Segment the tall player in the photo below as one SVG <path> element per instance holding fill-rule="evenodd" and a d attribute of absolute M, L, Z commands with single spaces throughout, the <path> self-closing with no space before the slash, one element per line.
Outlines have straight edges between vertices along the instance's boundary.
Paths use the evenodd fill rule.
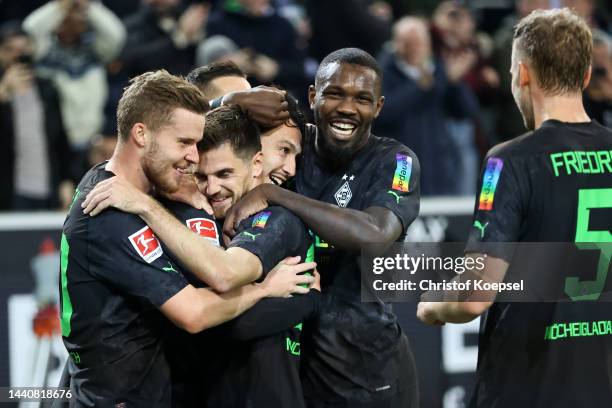
<path fill-rule="evenodd" d="M 358 261 L 361 249 L 374 242 L 389 245 L 401 239 L 419 211 L 419 163 L 413 152 L 395 140 L 377 137 L 371 134 L 371 125 L 383 107 L 384 98 L 381 94 L 382 77 L 379 65 L 367 52 L 352 47 L 332 52 L 320 63 L 314 84 L 309 90 L 310 105 L 314 112 L 315 126 L 309 126 L 295 180 L 297 194 L 271 184 L 262 185 L 249 192 L 230 212 L 225 224 L 231 231 L 239 220 L 269 205 L 279 205 L 289 209 L 304 221 L 317 235 L 315 254 L 321 275 L 322 296 L 321 311 L 308 335 L 304 335 L 303 382 L 308 407 L 367 407 L 378 408 L 419 406 L 414 362 L 407 341 L 390 306 L 381 302 L 361 303 L 361 269 Z"/>
<path fill-rule="evenodd" d="M 512 92 L 529 132 L 492 149 L 485 160 L 481 190 L 466 251 L 474 256 L 489 255 L 484 274 L 503 279 L 512 257 L 490 245 L 495 242 L 576 242 L 578 248 L 600 251 L 598 277 L 542 276 L 548 286 L 561 286 L 570 302 L 544 303 L 461 302 L 419 303 L 418 317 L 427 324 L 463 323 L 482 315 L 476 387 L 470 407 L 612 407 L 612 309 L 608 303 L 596 303 L 605 284 L 610 265 L 612 234 L 612 131 L 589 119 L 583 107 L 582 92 L 590 80 L 592 43 L 591 32 L 585 21 L 567 9 L 535 12 L 520 20 L 515 30 L 512 54 Z M 587 292 L 591 301 L 578 301 Z"/>

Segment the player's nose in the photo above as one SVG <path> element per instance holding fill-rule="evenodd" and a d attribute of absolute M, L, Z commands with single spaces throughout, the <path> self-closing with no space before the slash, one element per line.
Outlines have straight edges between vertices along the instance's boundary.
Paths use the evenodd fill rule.
<path fill-rule="evenodd" d="M 288 158 L 284 163 L 283 169 L 282 169 L 288 177 L 288 178 L 293 177 L 295 176 L 296 170 L 296 162 L 295 157 L 291 157 L 293 158 Z"/>
<path fill-rule="evenodd" d="M 354 99 L 349 97 L 347 97 L 342 99 L 336 108 L 338 112 L 348 116 L 351 116 L 356 114 L 356 108 Z"/>
<path fill-rule="evenodd" d="M 199 162 L 199 155 L 197 150 L 197 146 L 195 144 L 191 146 L 190 145 L 187 151 L 184 159 L 193 164 L 198 164 Z"/>
<path fill-rule="evenodd" d="M 207 181 L 206 188 L 206 195 L 210 197 L 211 197 L 220 192 L 221 188 L 220 184 L 217 179 L 213 177 L 209 177 Z"/>

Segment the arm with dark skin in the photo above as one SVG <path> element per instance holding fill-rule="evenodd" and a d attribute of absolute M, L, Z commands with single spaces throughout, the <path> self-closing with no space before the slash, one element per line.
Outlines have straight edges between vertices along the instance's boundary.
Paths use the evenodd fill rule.
<path fill-rule="evenodd" d="M 235 105 L 240 106 L 245 113 L 253 120 L 265 127 L 275 127 L 285 122 L 290 116 L 288 110 L 288 105 L 285 98 L 287 92 L 276 88 L 264 86 L 259 86 L 248 90 L 232 92 L 223 96 L 221 105 Z"/>
<path fill-rule="evenodd" d="M 233 236 L 240 221 L 258 212 L 270 205 L 278 205 L 286 208 L 293 212 L 321 238 L 339 248 L 354 251 L 360 251 L 366 244 L 378 243 L 390 245 L 399 238 L 403 230 L 401 220 L 391 211 L 382 207 L 373 206 L 361 211 L 337 207 L 331 204 L 312 199 L 270 184 L 263 184 L 252 190 L 235 205 L 229 211 L 224 224 L 224 231 L 225 235 Z"/>

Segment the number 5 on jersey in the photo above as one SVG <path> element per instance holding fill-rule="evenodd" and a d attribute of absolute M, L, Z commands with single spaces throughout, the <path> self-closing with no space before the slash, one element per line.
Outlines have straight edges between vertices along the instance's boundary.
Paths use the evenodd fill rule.
<path fill-rule="evenodd" d="M 612 189 L 579 189 L 577 222 L 575 242 L 577 247 L 582 250 L 599 250 L 600 254 L 598 262 L 596 279 L 591 280 L 580 281 L 578 277 L 570 277 L 566 278 L 565 287 L 565 292 L 573 301 L 586 300 L 598 300 L 605 286 L 606 280 L 612 257 L 612 233 L 608 230 L 599 230 L 595 231 L 589 230 L 589 221 L 592 209 L 608 208 L 612 210 Z"/>

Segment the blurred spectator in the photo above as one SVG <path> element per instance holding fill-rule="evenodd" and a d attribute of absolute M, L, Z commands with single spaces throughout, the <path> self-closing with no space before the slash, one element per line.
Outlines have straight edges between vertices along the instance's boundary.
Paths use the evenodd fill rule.
<path fill-rule="evenodd" d="M 495 129 L 494 122 L 495 117 L 492 106 L 499 84 L 499 76 L 488 60 L 492 53 L 493 45 L 492 40 L 484 33 L 476 34 L 476 23 L 470 9 L 462 3 L 455 1 L 443 1 L 435 10 L 432 22 L 432 36 L 434 53 L 439 58 L 446 62 L 449 67 L 453 66 L 448 60 L 453 59 L 465 60 L 469 67 L 461 79 L 469 86 L 479 99 L 481 109 L 476 120 L 468 119 L 448 119 L 449 133 L 455 142 L 458 152 L 460 175 L 458 187 L 460 193 L 466 195 L 474 194 L 480 161 L 476 140 L 478 133 L 480 150 L 484 155 L 492 145 L 494 141 L 493 133 Z"/>
<path fill-rule="evenodd" d="M 511 92 L 511 78 L 510 71 L 513 33 L 514 27 L 520 19 L 526 16 L 534 10 L 539 9 L 545 9 L 549 8 L 549 0 L 516 0 L 516 12 L 506 17 L 497 31 L 494 36 L 494 55 L 493 60 L 494 66 L 500 78 L 500 84 L 499 93 L 495 107 L 497 116 L 496 125 L 496 134 L 499 140 L 497 141 L 504 141 L 515 137 L 525 132 L 524 122 L 515 102 Z"/>
<path fill-rule="evenodd" d="M 93 138 L 90 144 L 88 159 L 89 169 L 97 164 L 110 159 L 115 149 L 117 142 L 117 134 L 109 134 L 103 133 Z"/>
<path fill-rule="evenodd" d="M 383 44 L 389 39 L 392 20 L 392 10 L 389 4 L 381 1 L 361 0 L 310 0 L 306 3 L 311 22 L 314 28 L 310 46 L 310 54 L 319 61 L 331 52 L 344 47 L 357 47 L 365 50 L 373 55 L 377 55 L 380 51 Z"/>
<path fill-rule="evenodd" d="M 597 7 L 596 0 L 561 0 L 561 6 L 573 9 L 579 15 L 585 19 L 592 28 L 598 28 L 604 30 L 609 30 L 612 28 L 610 25 L 610 21 L 607 14 L 602 10 L 598 9 L 602 7 Z"/>
<path fill-rule="evenodd" d="M 54 0 L 31 13 L 24 21 L 23 27 L 35 41 L 35 58 L 38 64 L 36 69 L 44 76 L 52 79 L 60 94 L 62 114 L 71 145 L 80 152 L 86 149 L 90 139 L 99 131 L 104 121 L 104 107 L 108 93 L 105 64 L 110 61 L 118 54 L 125 39 L 125 29 L 115 15 L 98 1 L 82 0 Z"/>
<path fill-rule="evenodd" d="M 238 0 L 234 2 L 225 2 L 221 8 L 212 13 L 208 21 L 207 30 L 208 36 L 221 35 L 230 39 L 241 49 L 240 53 L 235 55 L 232 59 L 249 77 L 256 84 L 279 84 L 305 97 L 308 84 L 305 75 L 305 50 L 299 48 L 297 32 L 288 20 L 280 16 L 271 4 L 270 0 Z"/>
<path fill-rule="evenodd" d="M 383 95 L 385 95 L 385 104 L 377 121 L 375 132 L 380 135 L 395 138 L 414 150 L 420 159 L 422 172 L 421 191 L 423 195 L 459 194 L 458 184 L 461 176 L 456 147 L 448 132 L 447 123 L 448 118 L 452 117 L 456 119 L 474 117 L 478 111 L 478 103 L 472 92 L 461 80 L 473 62 L 464 58 L 450 58 L 446 65 L 440 60 L 433 58 L 429 31 L 426 21 L 415 17 L 404 17 L 397 22 L 393 28 L 393 52 L 382 57 L 381 64 L 383 71 Z"/>
<path fill-rule="evenodd" d="M 217 61 L 230 60 L 236 64 L 246 63 L 245 55 L 231 39 L 221 35 L 214 35 L 201 42 L 196 51 L 196 66 L 205 66 L 217 62 Z"/>
<path fill-rule="evenodd" d="M 443 59 L 457 55 L 464 54 L 474 59 L 474 63 L 463 78 L 477 95 L 481 103 L 490 103 L 493 99 L 493 95 L 498 87 L 500 80 L 496 70 L 490 64 L 489 59 L 492 55 L 493 45 L 491 38 L 484 33 L 476 33 L 476 23 L 469 9 L 457 1 L 445 1 L 440 4 L 433 16 L 432 33 L 434 52 Z"/>
<path fill-rule="evenodd" d="M 186 75 L 194 65 L 195 47 L 204 37 L 204 28 L 209 12 L 209 6 L 200 3 L 187 6 L 183 0 L 143 0 L 139 11 L 125 20 L 128 37 L 121 58 L 124 70 L 130 78 L 147 71 L 163 68 L 176 75 Z"/>
<path fill-rule="evenodd" d="M 80 180 L 93 166 L 107 160 L 111 157 L 117 142 L 117 135 L 116 120 L 111 121 L 107 121 L 100 132 L 91 138 L 84 154 L 74 160 L 73 168 L 73 172 L 76 176 L 76 180 Z"/>
<path fill-rule="evenodd" d="M 36 75 L 32 67 L 32 41 L 22 29 L 19 22 L 6 22 L 0 28 L 0 136 L 0 162 L 2 167 L 0 173 L 2 180 L 0 184 L 0 210 L 13 209 L 17 210 L 54 209 L 61 206 L 65 208 L 70 202 L 73 186 L 70 175 L 71 155 L 59 108 L 59 99 L 56 90 L 51 82 Z"/>
<path fill-rule="evenodd" d="M 585 108 L 589 116 L 607 127 L 612 128 L 612 39 L 604 32 L 600 30 L 594 30 L 593 35 L 593 49 L 592 72 L 591 81 L 584 95 Z"/>

